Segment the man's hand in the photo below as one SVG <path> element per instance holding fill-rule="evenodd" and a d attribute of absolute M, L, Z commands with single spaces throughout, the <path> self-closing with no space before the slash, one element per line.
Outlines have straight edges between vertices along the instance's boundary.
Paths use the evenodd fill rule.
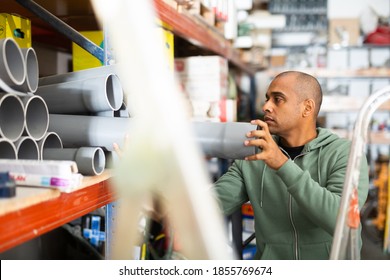
<path fill-rule="evenodd" d="M 125 138 L 123 144 L 123 151 L 117 143 L 113 143 L 113 148 L 115 152 L 116 152 L 120 159 L 121 158 L 123 157 L 123 155 L 124 150 L 126 150 L 129 144 L 129 135 L 127 134 L 125 134 Z"/>
<path fill-rule="evenodd" d="M 272 137 L 269 131 L 268 124 L 260 120 L 252 120 L 250 124 L 258 125 L 262 129 L 248 132 L 246 135 L 249 138 L 256 138 L 254 139 L 244 141 L 245 146 L 256 146 L 263 150 L 259 153 L 251 156 L 246 157 L 245 160 L 263 160 L 271 169 L 277 170 L 289 159 L 280 149 Z"/>

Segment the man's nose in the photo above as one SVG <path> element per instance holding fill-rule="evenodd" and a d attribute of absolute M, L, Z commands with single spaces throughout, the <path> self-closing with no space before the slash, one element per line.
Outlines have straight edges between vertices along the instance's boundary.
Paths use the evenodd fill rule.
<path fill-rule="evenodd" d="M 265 102 L 262 108 L 263 112 L 272 112 L 272 106 L 269 101 L 265 101 Z"/>

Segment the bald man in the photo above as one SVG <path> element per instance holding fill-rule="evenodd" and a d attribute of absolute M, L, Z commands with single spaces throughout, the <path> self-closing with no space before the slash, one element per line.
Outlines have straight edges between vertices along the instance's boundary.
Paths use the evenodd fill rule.
<path fill-rule="evenodd" d="M 350 141 L 340 138 L 326 129 L 316 127 L 316 120 L 322 101 L 322 92 L 318 81 L 310 75 L 295 71 L 287 71 L 276 76 L 270 84 L 266 94 L 266 100 L 263 107 L 264 119 L 251 121 L 262 129 L 248 132 L 244 146 L 258 146 L 262 151 L 243 160 L 235 160 L 227 172 L 215 183 L 215 190 L 222 209 L 227 216 L 240 209 L 243 203 L 250 201 L 254 210 L 255 230 L 257 248 L 256 259 L 329 259 L 333 235 L 340 204 L 350 147 Z M 363 158 L 361 167 L 358 190 L 360 209 L 367 198 L 369 184 L 367 160 Z"/>

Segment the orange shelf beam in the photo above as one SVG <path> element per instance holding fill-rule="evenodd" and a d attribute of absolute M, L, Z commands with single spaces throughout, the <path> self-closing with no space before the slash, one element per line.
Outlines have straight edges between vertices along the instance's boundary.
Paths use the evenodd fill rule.
<path fill-rule="evenodd" d="M 52 230 L 64 224 L 82 216 L 115 200 L 114 193 L 107 179 L 70 193 L 62 193 L 59 197 L 26 207 L 0 216 L 0 253 Z"/>

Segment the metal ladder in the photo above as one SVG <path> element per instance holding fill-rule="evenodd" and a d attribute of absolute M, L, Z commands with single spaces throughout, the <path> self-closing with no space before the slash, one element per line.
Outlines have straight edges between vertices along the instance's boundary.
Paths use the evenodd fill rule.
<path fill-rule="evenodd" d="M 365 146 L 368 136 L 368 130 L 373 113 L 384 103 L 390 99 L 390 86 L 387 86 L 375 92 L 369 97 L 360 110 L 353 130 L 351 147 L 341 200 L 341 203 L 337 219 L 330 256 L 330 260 L 345 259 L 351 259 L 353 260 L 360 259 L 360 255 L 358 243 L 358 233 L 360 221 L 359 216 L 357 190 L 360 171 L 360 165 Z"/>

